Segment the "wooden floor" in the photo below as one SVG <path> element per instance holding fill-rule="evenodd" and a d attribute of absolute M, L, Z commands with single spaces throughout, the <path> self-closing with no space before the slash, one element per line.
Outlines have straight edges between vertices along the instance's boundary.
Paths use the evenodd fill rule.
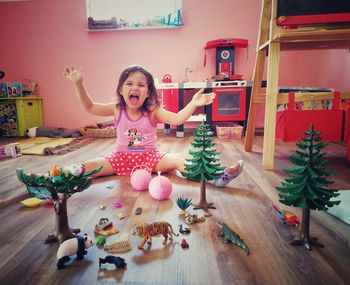
<path fill-rule="evenodd" d="M 288 208 L 278 203 L 278 197 L 275 189 L 285 177 L 281 170 L 291 165 L 287 158 L 295 149 L 295 143 L 276 143 L 275 171 L 265 171 L 262 167 L 262 137 L 256 137 L 253 153 L 244 153 L 243 140 L 216 140 L 217 150 L 221 152 L 222 163 L 226 164 L 241 159 L 245 159 L 245 167 L 242 175 L 233 181 L 224 189 L 217 189 L 207 185 L 207 199 L 218 207 L 206 221 L 191 226 L 192 233 L 175 237 L 173 243 L 163 247 L 162 238 L 154 238 L 151 246 L 141 250 L 137 249 L 140 238 L 130 235 L 131 251 L 118 255 L 125 258 L 128 265 L 124 270 L 115 270 L 112 265 L 106 265 L 99 269 L 98 258 L 108 254 L 94 245 L 82 261 L 74 261 L 64 270 L 56 270 L 56 254 L 59 243 L 43 244 L 47 235 L 54 227 L 54 209 L 46 207 L 26 208 L 18 202 L 26 196 L 25 187 L 16 180 L 15 170 L 18 166 L 32 172 L 45 172 L 53 165 L 60 165 L 89 159 L 113 151 L 114 139 L 101 139 L 83 148 L 65 155 L 48 157 L 26 156 L 0 161 L 1 192 L 0 217 L 1 222 L 0 233 L 0 284 L 100 284 L 111 283 L 136 284 L 350 284 L 350 226 L 324 212 L 311 212 L 310 234 L 318 238 L 325 248 L 313 248 L 310 252 L 301 247 L 289 246 L 289 236 L 298 234 L 298 230 L 283 224 L 272 207 L 273 202 L 282 208 L 292 210 L 301 219 L 301 209 Z M 80 229 L 94 238 L 93 229 L 101 217 L 108 217 L 121 232 L 129 232 L 133 226 L 146 222 L 165 220 L 172 224 L 176 232 L 183 222 L 175 201 L 181 195 L 191 198 L 195 202 L 199 200 L 199 183 L 184 180 L 172 174 L 166 174 L 173 184 L 173 192 L 169 200 L 158 202 L 153 200 L 147 192 L 137 192 L 132 189 L 128 177 L 108 177 L 95 180 L 94 184 L 84 192 L 73 195 L 68 201 L 68 214 L 71 227 Z M 338 171 L 334 178 L 339 189 L 349 189 L 350 182 L 349 167 L 345 159 L 345 145 L 332 144 L 327 148 L 329 168 Z M 217 220 L 224 221 L 241 236 L 251 249 L 247 257 L 242 249 L 231 244 L 224 244 L 218 235 Z M 179 152 L 186 155 L 190 146 L 191 137 L 187 134 L 185 138 L 176 138 L 172 135 L 159 137 L 159 148 L 164 151 Z M 189 249 L 182 249 L 180 244 L 183 237 L 188 241 Z M 134 214 L 136 207 L 142 207 L 144 212 L 140 216 Z M 124 206 L 119 209 L 113 208 L 113 203 L 119 201 Z M 127 216 L 119 221 L 118 215 L 121 211 Z M 117 238 L 118 234 L 107 238 L 110 242 Z M 104 211 L 98 207 L 102 204 L 107 205 Z"/>

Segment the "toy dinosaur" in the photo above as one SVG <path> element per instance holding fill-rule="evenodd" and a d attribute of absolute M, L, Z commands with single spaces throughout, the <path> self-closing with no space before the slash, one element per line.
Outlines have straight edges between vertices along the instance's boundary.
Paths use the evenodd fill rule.
<path fill-rule="evenodd" d="M 299 223 L 298 217 L 293 213 L 289 211 L 284 210 L 280 210 L 277 206 L 273 205 L 273 207 L 278 213 L 278 214 L 285 224 L 287 223 L 288 224 L 297 227 Z"/>
<path fill-rule="evenodd" d="M 217 225 L 221 228 L 221 230 L 218 235 L 224 238 L 223 241 L 226 243 L 230 242 L 244 249 L 247 256 L 249 253 L 249 249 L 246 243 L 242 240 L 238 234 L 234 232 L 231 228 L 229 228 L 227 224 L 219 221 L 217 221 Z"/>

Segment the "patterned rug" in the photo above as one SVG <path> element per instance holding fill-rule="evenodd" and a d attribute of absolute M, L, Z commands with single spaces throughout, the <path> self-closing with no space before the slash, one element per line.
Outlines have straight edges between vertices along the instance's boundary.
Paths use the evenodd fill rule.
<path fill-rule="evenodd" d="M 82 147 L 94 141 L 94 138 L 87 138 L 83 137 L 73 138 L 60 138 L 38 137 L 30 138 L 19 142 L 19 146 L 21 150 L 21 154 L 26 155 L 58 155 L 67 153 L 73 151 Z"/>

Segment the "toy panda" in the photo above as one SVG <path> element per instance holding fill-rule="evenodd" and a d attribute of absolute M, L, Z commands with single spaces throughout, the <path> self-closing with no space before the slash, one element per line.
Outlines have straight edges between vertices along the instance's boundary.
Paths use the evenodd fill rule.
<path fill-rule="evenodd" d="M 80 236 L 78 235 L 75 237 L 64 241 L 60 246 L 57 252 L 57 269 L 61 269 L 65 268 L 65 263 L 69 261 L 70 259 L 69 255 L 73 255 L 75 254 L 77 255 L 77 259 L 80 260 L 84 259 L 84 255 L 88 252 L 85 250 L 89 248 L 93 245 L 93 241 L 86 235 L 88 234 L 84 234 L 84 236 Z"/>

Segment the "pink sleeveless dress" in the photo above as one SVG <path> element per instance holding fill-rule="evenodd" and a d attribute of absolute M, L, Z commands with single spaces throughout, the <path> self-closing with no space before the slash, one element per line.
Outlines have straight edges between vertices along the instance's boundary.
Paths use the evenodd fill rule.
<path fill-rule="evenodd" d="M 119 117 L 116 119 L 117 139 L 117 144 L 115 152 L 111 153 L 105 157 L 111 164 L 116 175 L 130 175 L 135 167 L 143 165 L 148 167 L 153 173 L 156 166 L 165 153 L 159 152 L 156 147 L 157 134 L 157 125 L 152 122 L 148 113 L 143 113 L 138 119 L 134 121 L 130 119 L 125 109 L 121 109 Z"/>

